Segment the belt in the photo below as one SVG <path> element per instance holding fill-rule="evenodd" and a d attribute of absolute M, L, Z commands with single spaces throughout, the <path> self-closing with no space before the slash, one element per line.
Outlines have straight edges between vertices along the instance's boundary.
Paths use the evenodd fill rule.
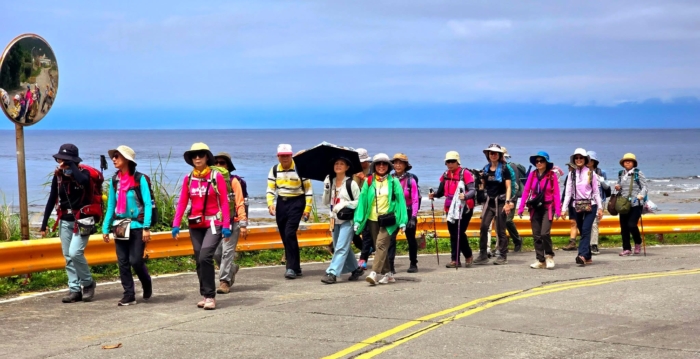
<path fill-rule="evenodd" d="M 280 196 L 281 200 L 284 201 L 289 201 L 297 199 L 304 197 L 306 196 L 304 195 L 300 195 L 298 196 L 289 197 L 285 196 Z"/>

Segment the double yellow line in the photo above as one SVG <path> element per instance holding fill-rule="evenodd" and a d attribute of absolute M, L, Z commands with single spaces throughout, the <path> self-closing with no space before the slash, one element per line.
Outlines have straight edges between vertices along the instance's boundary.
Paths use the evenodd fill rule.
<path fill-rule="evenodd" d="M 381 346 L 363 353 L 358 353 L 357 358 L 370 358 L 389 350 L 453 321 L 467 317 L 498 305 L 536 296 L 573 289 L 634 280 L 687 275 L 700 274 L 700 268 L 696 269 L 682 270 L 601 277 L 587 280 L 556 283 L 537 287 L 530 289 L 507 292 L 481 298 L 438 312 L 427 315 L 405 323 L 366 339 L 354 345 L 322 359 L 337 359 L 342 358 L 400 333 L 410 328 L 423 323 L 429 323 L 426 327 L 402 336 Z M 435 321 L 431 320 L 455 313 L 457 314 Z"/>

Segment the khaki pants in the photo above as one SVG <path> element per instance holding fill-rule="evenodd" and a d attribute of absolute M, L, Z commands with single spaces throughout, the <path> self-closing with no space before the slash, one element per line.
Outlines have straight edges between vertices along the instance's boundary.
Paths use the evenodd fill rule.
<path fill-rule="evenodd" d="M 391 242 L 391 237 L 385 227 L 380 227 L 377 221 L 367 220 L 367 226 L 369 226 L 369 230 L 374 243 L 374 246 L 376 250 L 373 262 L 372 271 L 376 272 L 379 274 L 385 274 L 390 272 L 390 264 L 388 258 L 388 252 Z"/>

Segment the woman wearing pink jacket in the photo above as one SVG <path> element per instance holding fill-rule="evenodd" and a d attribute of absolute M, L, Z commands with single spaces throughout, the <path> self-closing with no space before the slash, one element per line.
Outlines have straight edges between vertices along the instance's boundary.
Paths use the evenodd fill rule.
<path fill-rule="evenodd" d="M 553 246 L 550 234 L 553 219 L 561 217 L 561 204 L 557 174 L 552 170 L 553 164 L 550 160 L 547 152 L 541 151 L 530 157 L 530 163 L 536 167 L 536 171 L 531 172 L 528 177 L 524 188 L 518 211 L 518 215 L 522 218 L 525 205 L 528 207 L 533 235 L 537 261 L 529 267 L 536 269 L 551 269 L 555 268 Z"/>

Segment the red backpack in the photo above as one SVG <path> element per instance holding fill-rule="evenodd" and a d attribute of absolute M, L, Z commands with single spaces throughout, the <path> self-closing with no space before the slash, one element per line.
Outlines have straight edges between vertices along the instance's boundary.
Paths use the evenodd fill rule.
<path fill-rule="evenodd" d="M 89 183 L 84 192 L 82 203 L 88 203 L 84 207 L 80 208 L 78 212 L 74 214 L 76 221 L 84 216 L 95 216 L 95 223 L 97 223 L 101 220 L 104 213 L 104 203 L 102 198 L 102 194 L 104 178 L 102 172 L 90 166 L 84 164 L 80 164 L 79 169 L 88 171 L 89 177 Z M 60 194 L 57 198 L 56 206 L 57 212 L 57 219 L 52 230 L 55 230 L 62 216 L 66 212 L 60 208 Z M 59 188 L 60 188 L 62 175 L 59 174 L 57 169 L 56 174 L 58 181 Z"/>

